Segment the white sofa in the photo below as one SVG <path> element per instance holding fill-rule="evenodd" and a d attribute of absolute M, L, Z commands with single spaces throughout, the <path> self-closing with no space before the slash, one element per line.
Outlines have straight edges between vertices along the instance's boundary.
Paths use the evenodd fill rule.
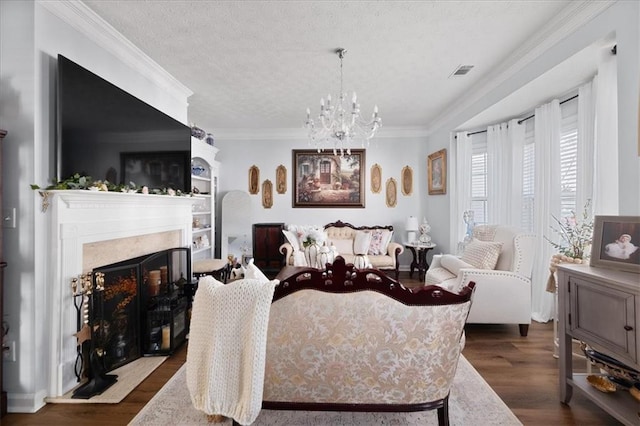
<path fill-rule="evenodd" d="M 519 324 L 521 336 L 526 336 L 531 319 L 531 277 L 535 254 L 535 236 L 512 227 L 496 225 L 478 225 L 473 230 L 473 241 L 467 245 L 461 258 L 450 254 L 435 255 L 425 278 L 425 285 L 438 285 L 450 291 L 457 292 L 470 282 L 476 282 L 476 290 L 468 321 L 472 323 Z"/>
<path fill-rule="evenodd" d="M 335 254 L 343 257 L 347 263 L 357 263 L 357 255 L 366 256 L 366 263 L 374 268 L 386 271 L 394 271 L 396 281 L 399 277 L 399 266 L 398 257 L 404 250 L 403 246 L 393 241 L 393 226 L 363 226 L 357 227 L 349 223 L 338 221 L 324 225 L 323 230 L 325 240 L 320 243 L 331 247 L 335 247 Z M 290 225 L 285 233 L 286 241 L 280 248 L 280 252 L 285 255 L 285 265 L 292 266 L 316 266 L 305 263 L 304 249 L 301 242 L 296 240 L 296 230 L 305 228 Z M 367 236 L 363 234 L 367 234 L 372 240 L 367 243 L 367 238 L 359 239 Z M 357 245 L 356 238 L 359 234 Z"/>

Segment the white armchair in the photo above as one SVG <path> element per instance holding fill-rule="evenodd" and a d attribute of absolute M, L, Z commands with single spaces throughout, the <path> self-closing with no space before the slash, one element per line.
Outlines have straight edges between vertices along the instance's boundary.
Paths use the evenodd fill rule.
<path fill-rule="evenodd" d="M 531 277 L 535 254 L 535 235 L 510 227 L 498 225 L 479 225 L 474 228 L 473 234 L 474 240 L 466 246 L 464 254 L 460 257 L 448 254 L 435 255 L 426 276 L 425 283 L 438 285 L 450 291 L 458 291 L 472 281 L 476 283 L 476 289 L 474 299 L 467 322 L 474 323 L 519 324 L 520 336 L 526 336 L 531 319 Z"/>

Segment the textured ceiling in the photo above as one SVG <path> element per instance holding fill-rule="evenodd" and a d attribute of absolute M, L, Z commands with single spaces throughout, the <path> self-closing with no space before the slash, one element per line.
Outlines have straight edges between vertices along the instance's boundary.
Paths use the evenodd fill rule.
<path fill-rule="evenodd" d="M 189 100 L 189 120 L 208 131 L 301 128 L 307 106 L 315 113 L 319 110 L 319 100 L 330 92 L 334 98 L 339 91 L 339 61 L 334 52 L 339 46 L 349 50 L 344 60 L 344 90 L 356 91 L 364 114 L 369 115 L 377 103 L 385 127 L 412 127 L 425 128 L 468 90 L 488 76 L 565 7 L 570 1 L 206 1 L 120 1 L 84 0 L 87 5 L 161 66 L 195 93 Z M 467 76 L 450 78 L 451 73 L 461 64 L 475 65 Z"/>

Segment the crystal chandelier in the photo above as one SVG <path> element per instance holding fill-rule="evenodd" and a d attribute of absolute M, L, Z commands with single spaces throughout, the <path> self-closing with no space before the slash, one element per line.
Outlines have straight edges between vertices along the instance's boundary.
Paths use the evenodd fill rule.
<path fill-rule="evenodd" d="M 315 146 L 320 153 L 324 148 L 332 149 L 335 156 L 339 150 L 341 157 L 344 153 L 351 154 L 350 148 L 352 141 L 360 140 L 363 148 L 366 140 L 368 146 L 369 141 L 375 134 L 377 130 L 381 125 L 381 119 L 378 114 L 378 108 L 376 104 L 370 121 L 365 121 L 360 114 L 360 106 L 357 102 L 356 92 L 354 92 L 351 101 L 351 110 L 347 111 L 348 105 L 345 105 L 346 93 L 343 92 L 343 59 L 347 51 L 343 48 L 335 50 L 340 60 L 340 93 L 337 104 L 332 103 L 331 95 L 327 95 L 326 104 L 324 98 L 320 101 L 321 110 L 316 122 L 311 117 L 310 108 L 306 109 L 307 117 L 305 126 L 308 131 L 309 143 Z"/>

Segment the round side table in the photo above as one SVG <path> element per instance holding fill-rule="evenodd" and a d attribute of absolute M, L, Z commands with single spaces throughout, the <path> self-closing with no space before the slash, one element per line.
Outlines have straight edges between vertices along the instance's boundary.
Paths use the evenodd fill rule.
<path fill-rule="evenodd" d="M 429 267 L 426 257 L 428 251 L 436 247 L 436 244 L 405 243 L 404 246 L 409 249 L 412 253 L 413 257 L 410 267 L 410 278 L 412 278 L 415 269 L 418 268 L 418 277 L 420 281 L 424 281 L 426 273 Z"/>

